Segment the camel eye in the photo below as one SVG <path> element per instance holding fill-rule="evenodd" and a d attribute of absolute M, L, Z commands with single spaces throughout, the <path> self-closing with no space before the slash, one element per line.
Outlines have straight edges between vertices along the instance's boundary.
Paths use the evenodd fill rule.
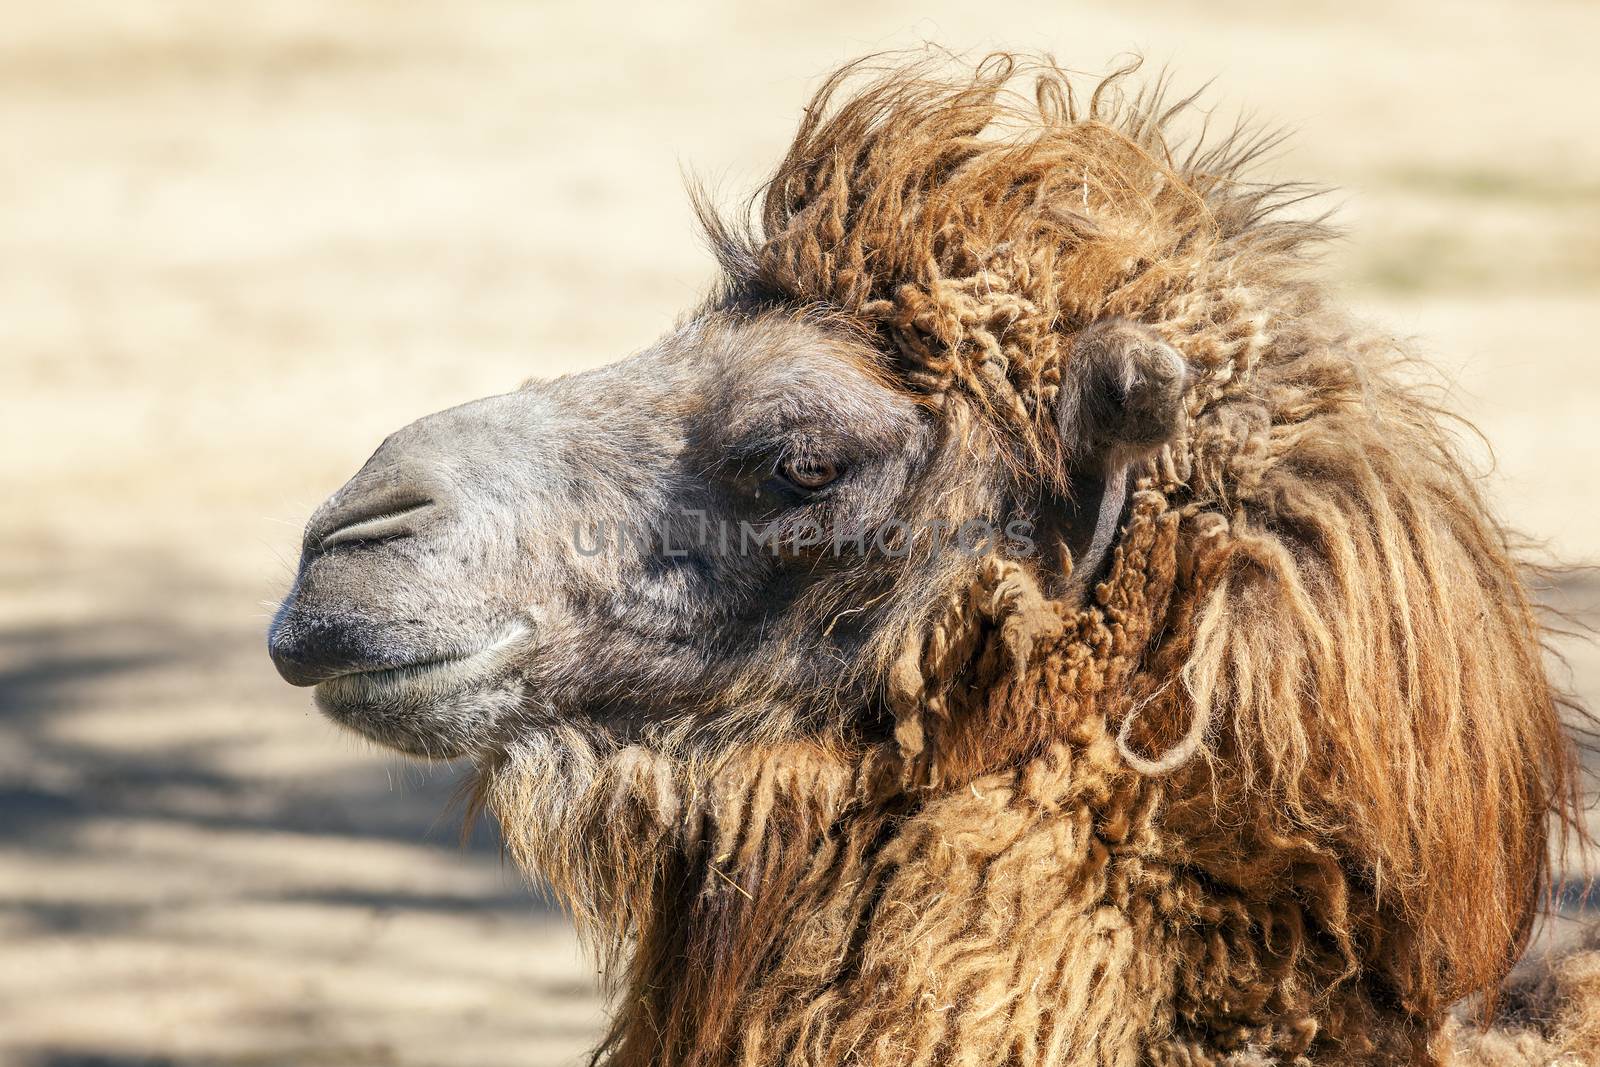
<path fill-rule="evenodd" d="M 787 480 L 798 487 L 807 490 L 815 490 L 823 488 L 837 479 L 841 472 L 837 465 L 829 461 L 811 458 L 793 458 L 783 462 L 780 467 L 780 474 Z"/>

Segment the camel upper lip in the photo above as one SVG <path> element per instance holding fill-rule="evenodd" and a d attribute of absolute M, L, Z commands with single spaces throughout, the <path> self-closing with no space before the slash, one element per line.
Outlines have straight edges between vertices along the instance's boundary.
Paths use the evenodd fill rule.
<path fill-rule="evenodd" d="M 344 702 L 370 703 L 401 695 L 443 694 L 457 691 L 498 672 L 505 659 L 504 653 L 519 642 L 528 632 L 527 625 L 517 622 L 507 626 L 494 638 L 475 650 L 465 652 L 429 654 L 408 662 L 352 670 L 320 680 L 315 686 L 319 696 Z"/>
<path fill-rule="evenodd" d="M 320 679 L 314 684 L 318 686 L 353 678 L 366 678 L 376 681 L 402 678 L 408 675 L 416 676 L 433 669 L 442 669 L 471 658 L 471 654 L 434 656 L 392 665 L 351 670 Z"/>

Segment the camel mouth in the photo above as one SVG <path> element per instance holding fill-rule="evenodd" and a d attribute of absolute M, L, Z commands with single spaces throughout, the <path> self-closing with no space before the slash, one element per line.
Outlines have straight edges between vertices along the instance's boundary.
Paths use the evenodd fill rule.
<path fill-rule="evenodd" d="M 316 690 L 353 689 L 363 693 L 380 693 L 425 685 L 437 686 L 463 674 L 470 674 L 468 667 L 480 654 L 449 655 L 425 659 L 390 667 L 352 671 L 318 683 Z"/>
<path fill-rule="evenodd" d="M 445 758 L 465 754 L 480 745 L 500 713 L 516 702 L 519 688 L 510 669 L 512 653 L 525 642 L 529 627 L 518 621 L 475 651 L 429 655 L 401 665 L 353 671 L 317 682 L 313 692 L 317 706 L 333 720 L 387 746 L 409 754 Z"/>
<path fill-rule="evenodd" d="M 433 690 L 441 694 L 469 686 L 503 663 L 506 651 L 527 634 L 528 628 L 523 623 L 514 623 L 477 650 L 463 653 L 454 652 L 427 655 L 406 663 L 376 668 L 353 670 L 319 682 L 315 690 L 319 696 L 326 694 L 365 699 Z"/>

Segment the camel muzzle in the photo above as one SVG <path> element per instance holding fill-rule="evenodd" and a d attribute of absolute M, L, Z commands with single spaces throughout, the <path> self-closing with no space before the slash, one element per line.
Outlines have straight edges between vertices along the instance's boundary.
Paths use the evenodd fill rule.
<path fill-rule="evenodd" d="M 283 679 L 295 686 L 311 686 L 347 675 L 395 669 L 438 658 L 440 650 L 430 647 L 427 638 L 385 620 L 378 598 L 415 553 L 394 551 L 400 542 L 414 539 L 441 525 L 441 500 L 448 499 L 443 485 L 404 466 L 387 465 L 364 471 L 320 507 L 307 525 L 297 583 L 277 613 L 268 635 L 269 654 Z"/>
<path fill-rule="evenodd" d="M 276 614 L 268 634 L 268 652 L 278 673 L 293 686 L 314 687 L 317 704 L 328 716 L 384 744 L 417 754 L 438 755 L 472 747 L 512 696 L 510 660 L 533 630 L 527 611 L 533 558 L 523 532 L 547 509 L 540 507 L 543 465 L 550 463 L 538 399 L 528 392 L 479 401 L 425 417 L 389 437 L 350 481 L 315 511 L 307 525 L 294 584 Z"/>

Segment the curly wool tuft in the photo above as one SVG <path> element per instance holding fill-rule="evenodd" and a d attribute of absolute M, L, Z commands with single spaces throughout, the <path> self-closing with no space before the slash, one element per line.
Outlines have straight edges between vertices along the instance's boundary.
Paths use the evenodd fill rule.
<path fill-rule="evenodd" d="M 952 80 L 926 66 L 841 70 L 817 94 L 748 231 L 704 214 L 726 272 L 727 298 L 819 305 L 845 315 L 898 359 L 904 387 L 978 414 L 1023 476 L 1049 481 L 1063 466 L 1050 415 L 1075 335 L 1109 316 L 1143 323 L 1184 355 L 1194 374 L 1184 432 L 1144 473 L 1106 577 L 1083 608 L 1049 598 L 1020 563 L 989 559 L 884 671 L 895 731 L 882 743 L 834 736 L 696 755 L 624 745 L 600 731 L 557 722 L 486 770 L 481 788 L 519 861 L 547 876 L 614 960 L 618 1015 L 597 1059 L 621 1067 L 1184 1064 L 1437 1062 L 1522 1063 L 1491 1038 L 1445 1022 L 1454 1001 L 1496 990 L 1521 952 L 1547 879 L 1546 824 L 1574 817 L 1574 759 L 1511 535 L 1495 520 L 1433 405 L 1402 383 L 1398 346 L 1343 317 L 1304 267 L 1325 229 L 1276 212 L 1293 192 L 1242 178 L 1263 143 L 1237 137 L 1181 155 L 1167 133 L 1186 106 L 1122 95 L 1117 75 L 1080 101 L 1068 77 L 1048 63 L 1031 68 L 1032 96 L 1014 94 L 1020 65 L 1004 56 Z M 1590 998 L 1518 1045 L 1552 1058 L 1594 1049 L 1592 957 L 1578 957 L 1546 985 Z"/>

